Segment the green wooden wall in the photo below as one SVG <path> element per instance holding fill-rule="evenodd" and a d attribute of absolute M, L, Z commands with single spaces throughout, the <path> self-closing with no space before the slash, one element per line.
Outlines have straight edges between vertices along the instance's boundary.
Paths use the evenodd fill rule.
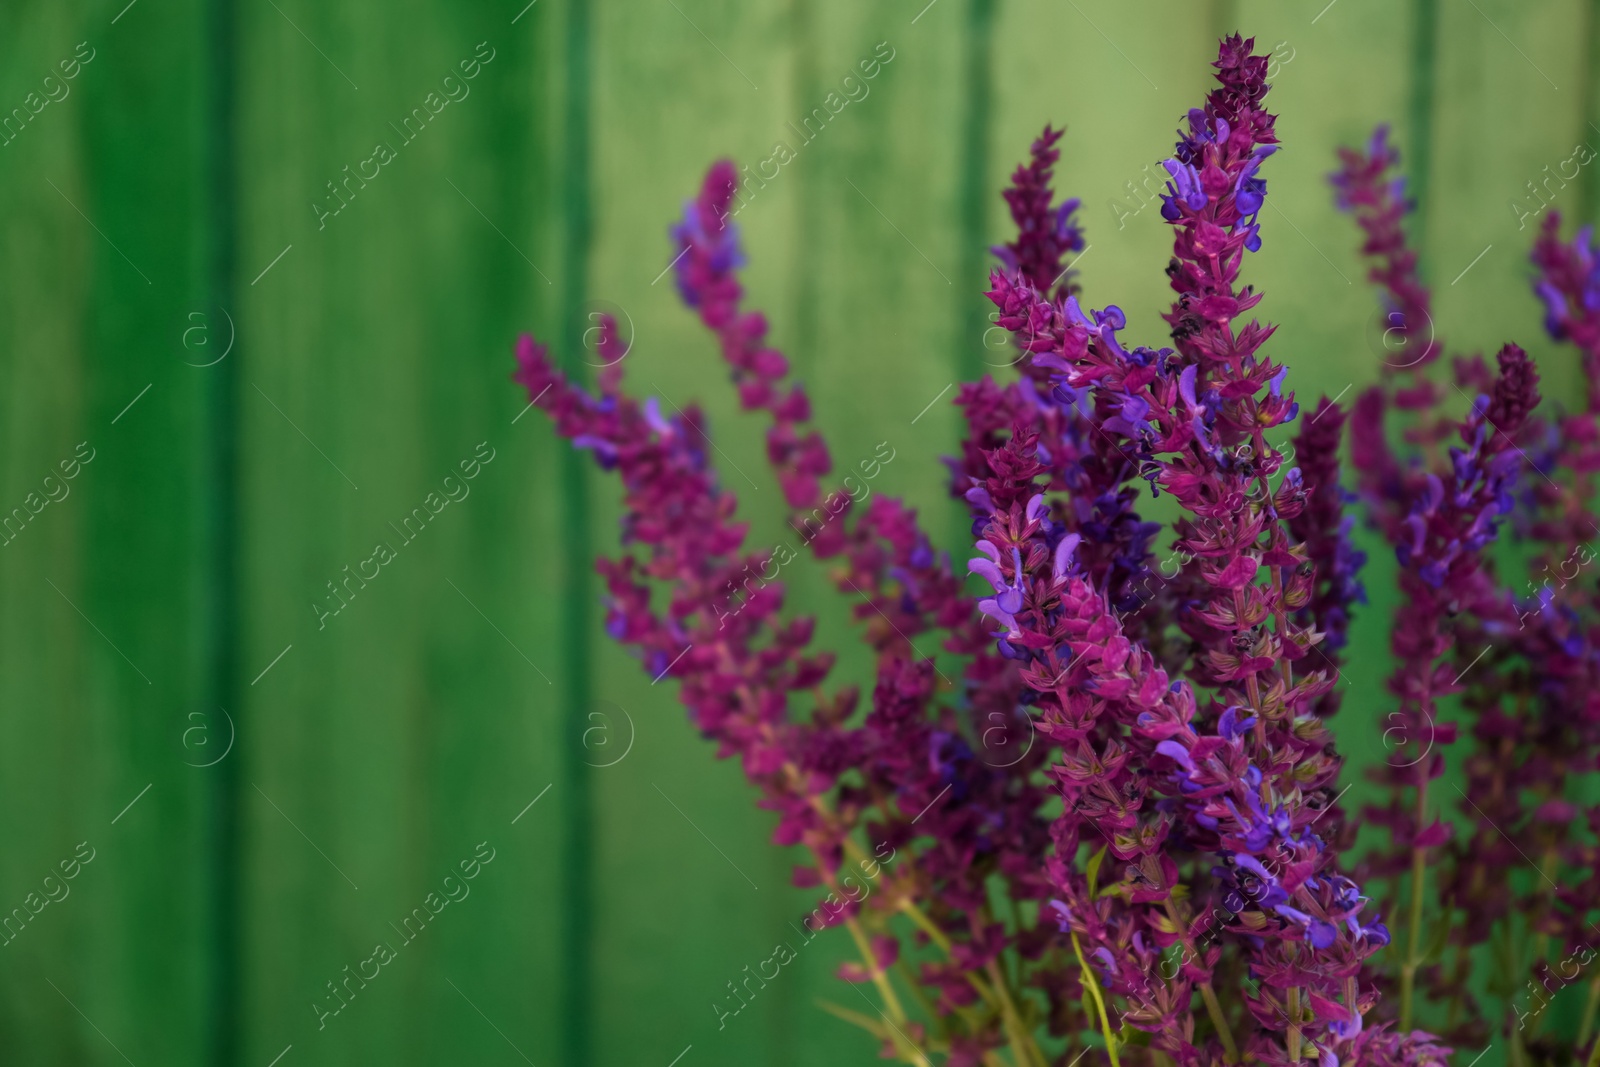
<path fill-rule="evenodd" d="M 1166 227 L 1132 192 L 1205 88 L 1215 35 L 1238 27 L 1275 49 L 1281 138 L 1263 252 L 1251 262 L 1301 394 L 1336 393 L 1374 377 L 1370 295 L 1324 181 L 1334 150 L 1388 119 L 1410 152 L 1442 333 L 1464 349 L 1524 340 L 1559 386 L 1573 370 L 1539 334 L 1514 201 L 1583 141 L 1597 146 L 1596 5 L 1588 0 L 897 0 L 700 0 L 311 3 L 301 0 L 16 0 L 0 9 L 0 111 L 24 108 L 0 149 L 0 507 L 29 519 L 0 549 L 0 910 L 45 905 L 0 952 L 0 1061 L 21 1064 L 774 1064 L 872 1063 L 866 1040 L 814 1008 L 843 947 L 821 942 L 721 1031 L 710 1003 L 786 936 L 803 903 L 735 766 L 715 762 L 673 699 L 602 638 L 589 559 L 615 546 L 614 484 L 573 459 L 508 381 L 514 336 L 526 328 L 558 343 L 575 367 L 591 312 L 624 312 L 635 389 L 705 402 L 746 504 L 759 511 L 778 496 L 759 460 L 760 427 L 738 414 L 708 338 L 675 302 L 665 230 L 713 157 L 758 162 L 883 42 L 894 58 L 742 213 L 751 291 L 800 369 L 840 462 L 893 446 L 879 489 L 917 501 L 933 528 L 959 535 L 937 463 L 958 428 L 945 388 L 1004 360 L 984 349 L 983 248 L 1005 234 L 997 189 L 1045 121 L 1068 124 L 1059 188 L 1084 200 L 1086 298 L 1121 305 L 1153 335 L 1165 300 Z M 1390 567 L 1375 551 L 1340 726 L 1353 752 L 1377 753 Z M 797 574 L 791 597 L 843 651 L 839 677 L 865 678 L 869 664 L 816 574 Z M 1592 169 L 1555 194 L 1562 211 L 1592 216 L 1599 184 Z M 330 986 L 374 965 L 379 975 L 336 1000 Z"/>

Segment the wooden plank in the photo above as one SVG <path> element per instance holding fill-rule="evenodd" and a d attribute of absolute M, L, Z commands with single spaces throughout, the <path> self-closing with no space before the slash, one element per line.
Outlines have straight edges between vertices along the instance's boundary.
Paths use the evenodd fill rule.
<path fill-rule="evenodd" d="M 195 533 L 198 514 L 201 372 L 181 364 L 182 336 L 202 289 L 195 249 L 205 242 L 197 171 L 204 139 L 193 108 L 198 95 L 196 4 L 182 3 L 116 18 L 120 9 L 97 3 L 85 14 L 41 4 L 13 5 L 5 14 L 5 100 L 38 112 L 0 148 L 0 180 L 5 188 L 6 442 L 0 477 L 7 506 L 40 507 L 0 555 L 6 593 L 0 668 L 6 706 L 3 779 L 9 861 L 0 879 L 6 910 L 63 891 L 10 942 L 4 982 L 3 1054 L 18 1061 L 110 1062 L 121 1051 L 146 1062 L 197 1063 L 203 1040 L 205 930 L 192 919 L 203 911 L 204 869 L 194 862 L 202 840 L 205 773 L 185 765 L 182 737 L 198 695 Z M 75 855 L 79 841 L 92 859 L 69 882 L 41 881 Z"/>
<path fill-rule="evenodd" d="M 1007 233 L 998 189 L 1044 121 L 1067 122 L 1060 191 L 1084 198 L 1086 299 L 1120 304 L 1157 338 L 1169 241 L 1143 170 L 1169 152 L 1174 123 L 1204 93 L 1213 31 L 1234 23 L 1284 56 L 1274 94 L 1287 150 L 1273 160 L 1265 249 L 1252 263 L 1303 397 L 1371 380 L 1370 308 L 1349 225 L 1326 196 L 1332 150 L 1386 118 L 1412 139 L 1411 10 L 1370 0 L 1343 0 L 1319 14 L 1255 1 L 1128 10 L 1107 0 L 995 6 L 992 106 L 965 119 L 985 0 L 941 0 L 874 10 L 827 0 L 751 9 L 719 0 L 595 8 L 593 270 L 560 241 L 570 208 L 570 5 L 464 10 L 420 0 L 387 12 L 279 1 L 240 10 L 240 255 L 235 308 L 244 509 L 237 771 L 244 796 L 244 1061 L 294 1054 L 355 1061 L 596 1062 L 704 1062 L 821 1063 L 871 1055 L 864 1037 L 811 1006 L 813 996 L 850 1000 L 830 974 L 845 946 L 822 943 L 723 1031 L 708 1004 L 780 938 L 805 905 L 743 778 L 687 727 L 673 692 L 607 644 L 586 669 L 580 641 L 602 641 L 596 619 L 550 597 L 596 593 L 557 547 L 574 537 L 558 493 L 566 449 L 505 381 L 518 329 L 561 337 L 564 304 L 624 309 L 635 328 L 634 389 L 706 401 L 719 441 L 751 478 L 723 469 L 758 518 L 753 538 L 781 540 L 774 483 L 758 465 L 762 426 L 738 413 L 709 340 L 659 272 L 671 254 L 663 232 L 717 154 L 756 164 L 881 41 L 896 56 L 742 214 L 752 295 L 804 376 L 841 466 L 888 440 L 898 454 L 879 488 L 916 502 L 934 532 L 958 527 L 938 462 L 959 427 L 945 390 L 972 361 L 973 241 Z M 82 839 L 98 849 L 65 900 L 25 929 L 0 977 L 0 1044 L 17 1062 L 117 1061 L 96 1027 L 136 1062 L 201 1063 L 217 948 L 201 922 L 216 876 L 204 847 L 215 782 L 183 740 L 206 691 L 205 544 L 208 377 L 183 331 L 221 328 L 208 294 L 202 89 L 203 6 L 102 5 L 84 17 L 29 3 L 3 13 L 5 100 L 17 101 L 82 39 L 97 50 L 72 89 L 0 152 L 6 269 L 3 499 L 18 504 L 84 439 L 96 458 L 0 555 L 0 686 L 9 707 L 0 748 L 9 850 L 0 890 L 13 905 Z M 1588 38 L 1566 31 L 1590 5 L 1483 0 L 1440 10 L 1427 232 L 1443 333 L 1488 348 L 1509 330 L 1536 352 L 1556 392 L 1573 377 L 1539 333 L 1512 199 L 1587 139 Z M 1391 563 L 1375 546 L 1340 738 L 1356 754 L 1376 754 Z M 837 678 L 865 680 L 871 665 L 820 571 L 796 569 L 790 603 L 821 615 L 818 642 L 843 650 Z M 496 858 L 413 944 L 389 931 L 483 841 Z M 413 544 L 391 530 L 482 442 L 495 456 Z M 412 142 L 392 129 L 482 40 L 496 55 Z M 624 761 L 592 770 L 593 824 L 572 784 L 590 711 L 634 746 Z M 309 1006 L 384 939 L 398 958 L 322 1030 Z M 311 608 L 382 540 L 396 557 L 327 619 Z M 597 547 L 614 549 L 614 481 L 589 475 Z M 380 139 L 396 158 L 331 197 Z M 979 175 L 987 207 L 962 203 L 963 167 Z M 577 869 L 592 824 L 595 883 Z M 1565 211 L 1581 202 L 1576 182 L 1553 193 Z M 596 968 L 587 993 L 575 957 Z"/>
<path fill-rule="evenodd" d="M 985 321 L 979 261 L 985 242 L 984 220 L 993 216 L 996 190 L 985 185 L 996 108 L 1002 107 L 993 78 L 996 5 L 980 0 L 922 2 L 874 10 L 834 1 L 820 6 L 819 84 L 795 105 L 802 115 L 824 102 L 828 91 L 846 98 L 852 88 L 868 91 L 807 145 L 796 175 L 831 210 L 801 237 L 814 243 L 819 328 L 809 381 L 820 425 L 827 435 L 838 468 L 830 488 L 881 447 L 894 457 L 871 484 L 874 492 L 899 497 L 916 508 L 936 546 L 948 547 L 950 532 L 966 525 L 946 495 L 947 472 L 938 457 L 953 451 L 951 404 L 955 385 L 974 361 L 974 341 Z M 842 983 L 834 975 L 840 962 L 857 957 L 847 935 L 838 930 L 809 944 L 791 967 L 794 985 L 782 1024 L 793 1028 L 795 1047 L 786 1063 L 847 1062 L 871 1053 L 872 1038 L 816 1008 L 818 998 L 871 1014 L 877 993 Z M 840 652 L 836 682 L 857 684 L 870 701 L 873 664 L 843 601 L 815 568 L 798 569 L 807 608 L 820 614 L 817 644 Z M 816 905 L 815 891 L 793 893 L 793 915 Z M 938 648 L 933 637 L 916 642 L 928 654 Z M 870 80 L 861 78 L 861 62 L 879 72 Z"/>
<path fill-rule="evenodd" d="M 1586 128 L 1587 41 L 1570 30 L 1581 22 L 1583 4 L 1575 1 L 1540 5 L 1479 2 L 1479 10 L 1446 5 L 1440 19 L 1439 109 L 1435 120 L 1436 179 L 1428 213 L 1428 230 L 1440 332 L 1463 350 L 1493 351 L 1514 338 L 1534 355 L 1547 382 L 1547 395 L 1564 396 L 1576 382 L 1576 359 L 1547 339 L 1541 325 L 1543 311 L 1530 289 L 1527 254 L 1547 204 L 1563 213 L 1570 234 L 1581 202 L 1581 184 L 1564 177 L 1580 167 L 1574 149 L 1580 143 L 1600 151 L 1600 132 Z M 1475 128 L 1495 128 L 1497 150 L 1482 160 L 1470 150 L 1469 138 Z M 1540 114 L 1541 122 L 1525 121 L 1528 114 Z"/>
<path fill-rule="evenodd" d="M 246 441 L 245 595 L 253 610 L 243 638 L 251 676 L 284 654 L 249 691 L 248 712 L 259 727 L 250 761 L 246 1061 L 266 1063 L 286 1048 L 327 1061 L 415 1063 L 516 1057 L 508 1043 L 537 1063 L 560 1059 L 558 829 L 569 814 L 557 780 L 555 692 L 566 676 L 555 652 L 563 620 L 545 592 L 558 585 L 561 517 L 549 486 L 558 453 L 509 383 L 515 332 L 556 322 L 556 139 L 562 64 L 558 4 L 498 5 L 492 10 L 418 1 L 394 9 L 278 3 L 242 11 L 242 276 L 247 296 L 240 329 L 249 338 L 241 403 Z M 446 898 L 446 878 L 483 843 L 496 858 L 420 931 L 402 932 L 405 916 Z M 380 941 L 396 954 L 366 986 L 351 978 L 348 1005 L 324 1020 L 312 1006 L 340 1007 L 328 985 L 364 969 Z"/>
<path fill-rule="evenodd" d="M 710 1001 L 730 996 L 725 985 L 784 929 L 786 866 L 768 842 L 771 819 L 756 810 L 738 767 L 714 760 L 709 746 L 689 727 L 669 681 L 655 685 L 607 639 L 599 652 L 594 699 L 625 709 L 636 732 L 632 752 L 621 764 L 594 770 L 597 941 L 595 949 L 594 1062 L 670 1062 L 692 1044 L 686 1062 L 782 1062 L 767 1014 L 782 998 L 767 996 L 719 1032 Z M 630 389 L 682 405 L 692 397 L 704 401 L 712 431 L 740 470 L 718 463 L 725 483 L 738 491 L 750 514 L 763 514 L 752 538 L 777 537 L 776 486 L 763 468 L 760 423 L 739 414 L 711 338 L 679 303 L 671 275 L 659 276 L 672 257 L 666 232 L 714 159 L 726 155 L 753 168 L 787 132 L 790 11 L 700 0 L 657 5 L 601 4 L 595 8 L 594 127 L 594 262 L 590 291 L 597 307 L 621 309 L 632 324 L 634 343 L 625 367 Z M 751 304 L 769 309 L 775 323 L 789 318 L 794 280 L 788 255 L 796 225 L 783 199 L 794 195 L 799 162 L 785 168 L 737 219 L 750 253 Z M 598 550 L 614 552 L 617 483 L 607 476 L 593 481 Z"/>

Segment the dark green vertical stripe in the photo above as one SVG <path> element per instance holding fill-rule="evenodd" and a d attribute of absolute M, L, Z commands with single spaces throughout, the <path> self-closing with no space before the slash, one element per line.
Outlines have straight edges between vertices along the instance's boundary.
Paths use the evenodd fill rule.
<path fill-rule="evenodd" d="M 819 204 L 820 184 L 815 178 L 817 166 L 800 168 L 795 236 L 795 302 L 794 343 L 789 352 L 798 377 L 807 378 L 817 365 L 817 331 L 818 295 L 816 259 L 818 228 L 823 222 Z M 821 98 L 816 71 L 815 0 L 790 0 L 792 70 L 791 90 L 797 114 L 804 115 L 813 101 Z"/>
<path fill-rule="evenodd" d="M 989 303 L 980 293 L 987 288 L 989 191 L 987 181 L 993 89 L 992 44 L 996 0 L 969 0 L 964 62 L 966 107 L 961 142 L 958 233 L 959 243 L 956 306 L 961 310 L 955 364 L 961 382 L 977 380 L 983 373 L 983 338 L 989 322 Z"/>
<path fill-rule="evenodd" d="M 590 768 L 582 761 L 584 716 L 591 702 L 592 650 L 590 584 L 592 569 L 592 532 L 586 467 L 579 451 L 565 447 L 560 452 L 563 510 L 566 532 L 562 586 L 564 698 L 558 712 L 562 717 L 560 762 L 567 814 L 562 845 L 563 924 L 562 929 L 563 1067 L 587 1067 L 591 1060 L 593 921 L 593 807 Z M 581 377 L 591 227 L 590 206 L 590 14 L 587 0 L 571 0 L 567 13 L 565 48 L 566 74 L 563 149 L 557 164 L 562 168 L 562 273 L 561 354 L 569 374 Z"/>
<path fill-rule="evenodd" d="M 788 350 L 796 378 L 811 384 L 819 366 L 819 287 L 818 248 L 821 243 L 825 212 L 820 175 L 830 159 L 825 156 L 804 161 L 797 169 L 798 190 L 794 231 L 793 284 L 793 343 Z M 817 0 L 789 0 L 792 114 L 803 118 L 823 95 L 817 73 Z M 768 1064 L 772 1067 L 790 1067 L 797 1062 L 800 1050 L 797 1027 L 803 1024 L 799 1014 L 815 1009 L 808 1003 L 796 1003 L 796 997 L 778 997 L 769 1006 Z M 815 610 L 814 592 L 797 588 L 790 596 L 791 609 L 810 614 Z M 767 902 L 774 928 L 782 930 L 789 902 L 779 897 Z"/>
<path fill-rule="evenodd" d="M 1600 144 L 1600 98 L 1600 84 L 1596 84 L 1600 71 L 1600 0 L 1590 0 L 1584 7 L 1583 29 L 1586 46 L 1581 72 L 1581 90 L 1584 94 L 1583 114 L 1586 125 L 1578 134 L 1578 142 L 1593 145 Z M 1583 222 L 1594 223 L 1600 210 L 1600 168 L 1591 166 L 1585 169 L 1581 190 L 1580 215 Z"/>
<path fill-rule="evenodd" d="M 993 85 L 992 42 L 996 0 L 969 0 L 967 30 L 963 40 L 965 79 L 963 95 L 967 103 L 960 141 L 957 234 L 959 243 L 955 301 L 958 316 L 952 365 L 959 383 L 977 381 L 986 373 L 983 344 L 992 305 L 984 296 L 991 259 L 988 250 L 988 196 L 993 195 L 987 184 Z M 965 503 L 955 509 L 955 534 L 949 544 L 966 547 L 973 539 Z M 953 401 L 953 391 L 941 403 Z"/>
<path fill-rule="evenodd" d="M 986 373 L 983 345 L 992 306 L 984 296 L 991 259 L 988 250 L 987 181 L 993 84 L 992 45 L 995 0 L 968 0 L 967 31 L 963 39 L 966 107 L 960 141 L 957 232 L 959 242 L 955 302 L 958 316 L 952 365 L 959 383 L 977 381 Z M 971 522 L 964 503 L 955 508 L 955 535 L 949 543 L 962 547 L 971 543 Z M 945 396 L 945 404 L 954 399 L 953 394 Z"/>
<path fill-rule="evenodd" d="M 1214 51 L 1213 45 L 1219 40 L 1234 33 L 1239 32 L 1237 0 L 1212 0 L 1211 13 L 1211 35 L 1214 40 L 1208 44 L 1208 51 Z M 1259 47 L 1263 42 L 1257 42 Z"/>
<path fill-rule="evenodd" d="M 201 442 L 204 458 L 201 594 L 205 713 L 215 722 L 217 708 L 228 709 L 239 732 L 248 727 L 238 699 L 239 582 L 237 392 L 238 343 L 222 362 L 198 372 L 206 375 Z M 244 857 L 240 817 L 240 763 L 249 746 L 236 744 L 234 753 L 203 773 L 212 775 L 209 801 L 210 923 L 208 938 L 211 945 L 207 1051 L 214 1067 L 234 1067 L 239 1061 L 242 1044 L 241 886 Z M 209 0 L 206 6 L 208 49 L 205 90 L 206 315 L 214 317 L 217 307 L 226 308 L 237 326 L 236 279 L 237 232 L 235 120 L 237 53 L 235 0 Z"/>
<path fill-rule="evenodd" d="M 1414 29 L 1409 108 L 1410 135 L 1408 172 L 1410 193 L 1418 206 L 1411 219 L 1413 245 L 1419 253 L 1419 272 L 1425 272 L 1428 258 L 1428 196 L 1431 177 L 1432 137 L 1434 123 L 1436 67 L 1438 39 L 1438 0 L 1413 0 Z"/>

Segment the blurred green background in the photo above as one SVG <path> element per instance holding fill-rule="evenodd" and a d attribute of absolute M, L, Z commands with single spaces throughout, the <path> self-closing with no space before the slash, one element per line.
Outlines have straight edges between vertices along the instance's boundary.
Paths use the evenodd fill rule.
<path fill-rule="evenodd" d="M 1556 394 L 1574 381 L 1570 357 L 1544 340 L 1525 265 L 1537 184 L 1600 134 L 1596 121 L 1597 4 L 1576 0 L 897 0 L 700 0 L 312 3 L 305 0 L 14 0 L 0 9 L 0 110 L 18 109 L 0 139 L 0 357 L 6 361 L 0 508 L 25 508 L 0 551 L 0 908 L 21 907 L 84 841 L 95 858 L 0 951 L 0 1060 L 21 1064 L 773 1064 L 873 1063 L 867 1039 L 814 1008 L 844 947 L 822 941 L 721 1031 L 710 1003 L 789 932 L 804 903 L 736 766 L 716 762 L 673 699 L 601 634 L 591 556 L 615 549 L 614 482 L 571 457 L 508 380 L 516 333 L 531 329 L 579 368 L 594 313 L 618 312 L 634 344 L 625 367 L 635 391 L 704 402 L 760 539 L 778 535 L 777 491 L 760 460 L 760 425 L 738 414 L 711 340 L 675 301 L 665 230 L 716 156 L 754 165 L 885 41 L 893 60 L 741 213 L 750 289 L 809 388 L 838 463 L 894 448 L 876 489 L 909 498 L 953 545 L 963 524 L 941 487 L 959 423 L 947 387 L 1010 359 L 986 339 L 985 248 L 1009 233 L 998 189 L 1046 121 L 1068 125 L 1057 189 L 1082 199 L 1084 300 L 1126 308 L 1136 337 L 1159 337 L 1169 237 L 1143 184 L 1206 89 L 1216 36 L 1240 28 L 1273 53 L 1283 153 L 1270 162 L 1264 250 L 1247 264 L 1303 398 L 1371 381 L 1382 349 L 1350 222 L 1333 211 L 1325 179 L 1335 148 L 1392 121 L 1425 209 L 1418 223 L 1442 333 L 1459 349 L 1492 348 L 1513 335 L 1537 354 Z M 1374 548 L 1338 728 L 1349 751 L 1378 757 L 1392 564 Z M 484 841 L 495 859 L 335 1017 L 328 986 L 356 967 Z M 330 590 L 473 455 L 494 457 L 336 616 Z M 791 606 L 822 615 L 821 638 L 844 650 L 838 679 L 866 676 L 843 609 L 804 566 L 791 569 Z M 1564 214 L 1593 217 L 1597 168 L 1543 187 Z M 445 92 L 456 93 L 409 143 L 401 121 Z M 44 480 L 83 443 L 93 457 L 70 482 Z M 477 55 L 475 78 L 443 81 Z"/>

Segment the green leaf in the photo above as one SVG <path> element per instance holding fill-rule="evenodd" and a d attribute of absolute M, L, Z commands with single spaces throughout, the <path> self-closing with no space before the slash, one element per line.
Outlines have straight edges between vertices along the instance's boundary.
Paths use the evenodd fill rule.
<path fill-rule="evenodd" d="M 1097 878 L 1099 869 L 1107 853 L 1107 846 L 1103 845 L 1089 860 L 1086 869 L 1086 874 L 1089 890 L 1089 895 L 1091 900 L 1095 899 L 1097 892 Z"/>

